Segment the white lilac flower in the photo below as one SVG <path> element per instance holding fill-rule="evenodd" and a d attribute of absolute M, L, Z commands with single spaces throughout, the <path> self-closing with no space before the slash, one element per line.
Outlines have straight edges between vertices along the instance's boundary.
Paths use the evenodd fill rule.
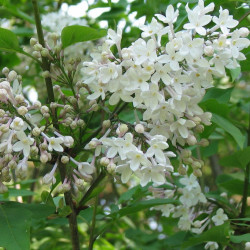
<path fill-rule="evenodd" d="M 15 133 L 19 141 L 14 144 L 13 147 L 13 151 L 18 152 L 23 151 L 23 155 L 26 157 L 28 157 L 30 153 L 30 148 L 31 146 L 34 142 L 34 138 L 29 137 L 31 136 L 26 136 L 26 135 L 23 131 L 19 131 Z"/>
<path fill-rule="evenodd" d="M 179 11 L 177 10 L 175 11 L 173 6 L 171 5 L 169 5 L 166 10 L 165 16 L 164 16 L 160 14 L 156 14 L 155 16 L 161 21 L 165 23 L 175 23 L 179 14 Z"/>
<path fill-rule="evenodd" d="M 65 142 L 64 141 L 62 137 L 56 137 L 58 138 L 52 137 L 51 137 L 47 139 L 49 143 L 48 148 L 49 151 L 53 151 L 54 150 L 59 152 L 63 152 L 63 147 L 60 145 Z"/>
<path fill-rule="evenodd" d="M 10 126 L 11 128 L 17 131 L 22 130 L 24 126 L 24 122 L 23 119 L 19 118 L 21 117 L 16 117 L 12 122 Z"/>
<path fill-rule="evenodd" d="M 204 248 L 205 249 L 214 250 L 219 248 L 219 246 L 217 242 L 216 242 L 211 241 L 207 242 Z"/>
<path fill-rule="evenodd" d="M 138 150 L 134 151 L 131 151 L 127 153 L 127 156 L 129 160 L 130 168 L 134 171 L 138 170 L 140 166 L 143 166 L 150 167 L 152 164 L 147 158 L 142 151 Z"/>
<path fill-rule="evenodd" d="M 219 208 L 216 212 L 216 216 L 215 214 L 212 218 L 213 223 L 214 222 L 216 226 L 221 225 L 227 220 L 228 220 L 228 216 L 225 214 L 223 209 L 221 208 Z"/>
<path fill-rule="evenodd" d="M 122 183 L 127 183 L 129 180 L 133 172 L 132 171 L 129 164 L 127 163 L 123 164 L 121 164 L 117 166 L 116 171 L 117 172 L 121 174 L 121 179 Z"/>

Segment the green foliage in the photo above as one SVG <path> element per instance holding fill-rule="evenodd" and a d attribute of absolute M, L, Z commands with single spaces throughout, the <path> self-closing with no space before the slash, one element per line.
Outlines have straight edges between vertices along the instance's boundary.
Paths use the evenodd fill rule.
<path fill-rule="evenodd" d="M 16 36 L 12 31 L 2 28 L 0 28 L 0 50 L 8 52 L 20 52 L 20 49 L 17 37 Z"/>
<path fill-rule="evenodd" d="M 99 39 L 105 36 L 106 35 L 106 31 L 104 30 L 97 30 L 89 27 L 77 25 L 71 25 L 73 26 L 68 26 L 63 29 L 61 36 L 63 49 L 71 45 L 76 43 L 81 42 Z"/>

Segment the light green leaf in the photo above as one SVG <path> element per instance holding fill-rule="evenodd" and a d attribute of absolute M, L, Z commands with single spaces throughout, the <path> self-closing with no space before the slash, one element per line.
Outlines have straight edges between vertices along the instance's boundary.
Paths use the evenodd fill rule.
<path fill-rule="evenodd" d="M 26 250 L 30 249 L 30 224 L 31 212 L 24 208 L 17 206 L 15 202 L 8 202 L 0 205 L 0 246 L 4 247 L 9 250 Z"/>
<path fill-rule="evenodd" d="M 243 149 L 244 141 L 245 143 L 245 138 L 242 134 L 241 131 L 228 120 L 216 114 L 213 114 L 212 118 L 212 122 L 216 124 L 220 127 L 222 128 L 232 136 L 235 140 L 241 149 Z"/>
<path fill-rule="evenodd" d="M 230 69 L 231 76 L 232 78 L 232 82 L 234 82 L 239 76 L 241 72 L 241 67 L 237 67 L 236 69 Z"/>
<path fill-rule="evenodd" d="M 55 207 L 55 205 L 53 199 L 51 195 L 52 194 L 47 191 L 43 191 L 41 195 L 41 198 L 43 202 L 44 203 L 50 206 Z"/>
<path fill-rule="evenodd" d="M 63 29 L 61 35 L 62 44 L 63 48 L 65 48 L 73 44 L 86 41 L 95 40 L 103 37 L 106 36 L 106 30 L 99 30 L 84 26 L 76 25 L 71 25 L 73 26 L 68 26 Z"/>
<path fill-rule="evenodd" d="M 7 29 L 1 28 L 0 29 L 0 50 L 8 52 L 20 52 L 21 49 L 20 48 L 18 42 L 18 40 L 15 34 L 11 31 Z"/>
<path fill-rule="evenodd" d="M 247 242 L 250 241 L 250 233 L 246 234 L 240 235 L 234 235 L 236 236 L 232 235 L 230 236 L 230 240 L 235 243 Z"/>

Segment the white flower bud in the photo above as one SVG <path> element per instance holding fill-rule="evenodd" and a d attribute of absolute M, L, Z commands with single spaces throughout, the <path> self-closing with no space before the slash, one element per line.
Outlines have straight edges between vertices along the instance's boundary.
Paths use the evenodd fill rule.
<path fill-rule="evenodd" d="M 109 128 L 111 125 L 111 121 L 109 120 L 104 120 L 102 124 L 102 127 L 105 128 Z"/>
<path fill-rule="evenodd" d="M 34 57 L 39 58 L 41 57 L 40 53 L 37 51 L 33 51 L 32 54 Z"/>
<path fill-rule="evenodd" d="M 89 106 L 91 106 L 97 103 L 96 100 L 93 100 L 89 101 Z"/>
<path fill-rule="evenodd" d="M 0 109 L 0 118 L 4 117 L 5 113 L 6 112 L 2 109 Z"/>
<path fill-rule="evenodd" d="M 116 165 L 117 164 L 111 163 L 107 165 L 107 170 L 109 174 L 114 174 L 115 173 Z"/>
<path fill-rule="evenodd" d="M 181 152 L 181 157 L 184 158 L 188 158 L 192 155 L 191 151 L 187 149 L 183 149 Z"/>
<path fill-rule="evenodd" d="M 17 77 L 17 73 L 13 70 L 11 71 L 10 71 L 8 75 L 8 79 L 10 82 L 14 81 Z"/>
<path fill-rule="evenodd" d="M 49 118 L 50 116 L 50 114 L 48 113 L 44 113 L 43 116 L 45 118 Z"/>
<path fill-rule="evenodd" d="M 193 169 L 197 169 L 201 168 L 202 165 L 201 164 L 199 161 L 193 161 L 192 164 Z"/>
<path fill-rule="evenodd" d="M 199 124 L 195 127 L 195 131 L 198 133 L 202 133 L 204 130 L 204 126 L 200 124 Z"/>
<path fill-rule="evenodd" d="M 128 130 L 128 126 L 125 124 L 121 124 L 119 127 L 120 135 L 124 135 Z"/>
<path fill-rule="evenodd" d="M 43 144 L 39 144 L 41 145 L 39 146 L 42 151 L 43 149 L 43 151 L 48 149 L 48 145 L 45 143 L 41 143 Z"/>
<path fill-rule="evenodd" d="M 85 125 L 85 124 L 84 120 L 80 119 L 77 121 L 77 125 L 81 127 L 84 127 Z"/>
<path fill-rule="evenodd" d="M 49 78 L 50 76 L 50 72 L 49 71 L 46 71 L 42 72 L 42 77 L 45 78 Z"/>
<path fill-rule="evenodd" d="M 198 220 L 194 222 L 193 225 L 195 228 L 200 228 L 202 224 L 201 221 Z"/>
<path fill-rule="evenodd" d="M 9 126 L 5 124 L 4 124 L 0 126 L 0 131 L 3 133 L 7 133 L 9 130 Z"/>
<path fill-rule="evenodd" d="M 42 114 L 47 113 L 49 112 L 49 108 L 46 106 L 42 106 L 40 110 Z"/>
<path fill-rule="evenodd" d="M 77 123 L 78 122 L 74 121 L 70 124 L 70 126 L 73 130 L 77 128 Z"/>
<path fill-rule="evenodd" d="M 186 168 L 181 165 L 178 167 L 178 171 L 180 175 L 186 175 L 187 173 L 187 172 Z"/>
<path fill-rule="evenodd" d="M 64 136 L 63 140 L 65 141 L 63 142 L 65 146 L 70 148 L 71 147 L 72 147 L 74 143 L 74 139 L 70 136 Z"/>
<path fill-rule="evenodd" d="M 32 134 L 35 136 L 39 136 L 41 133 L 41 129 L 37 127 L 35 127 L 34 129 L 33 127 Z"/>
<path fill-rule="evenodd" d="M 109 158 L 105 157 L 103 157 L 100 159 L 100 163 L 101 165 L 106 167 L 106 165 L 107 167 L 110 162 Z"/>
<path fill-rule="evenodd" d="M 24 116 L 28 113 L 28 109 L 24 106 L 20 106 L 17 110 L 18 114 Z"/>
<path fill-rule="evenodd" d="M 35 51 L 42 51 L 43 47 L 41 44 L 37 43 L 33 46 L 33 47 Z"/>
<path fill-rule="evenodd" d="M 36 109 L 40 109 L 41 107 L 41 102 L 39 101 L 35 101 L 33 104 L 34 108 Z"/>
<path fill-rule="evenodd" d="M 2 72 L 5 76 L 6 75 L 9 73 L 9 69 L 6 67 L 5 66 L 2 70 Z"/>
<path fill-rule="evenodd" d="M 43 48 L 41 51 L 41 55 L 44 57 L 48 57 L 49 55 L 49 50 L 47 48 Z"/>
<path fill-rule="evenodd" d="M 47 163 L 48 161 L 49 160 L 47 155 L 46 154 L 42 154 L 40 157 L 41 164 L 42 163 Z"/>
<path fill-rule="evenodd" d="M 241 37 L 247 37 L 249 34 L 249 29 L 245 27 L 243 27 L 239 29 L 239 33 Z"/>
<path fill-rule="evenodd" d="M 91 149 L 95 149 L 99 144 L 97 141 L 93 140 L 91 140 L 88 144 L 89 148 Z"/>
<path fill-rule="evenodd" d="M 31 157 L 32 156 L 37 156 L 39 151 L 37 147 L 38 146 L 35 146 L 33 145 L 30 150 Z"/>
<path fill-rule="evenodd" d="M 197 144 L 197 140 L 195 136 L 191 135 L 189 135 L 187 139 L 187 141 L 188 145 L 192 146 Z"/>
<path fill-rule="evenodd" d="M 75 179 L 75 184 L 80 191 L 84 191 L 85 188 L 84 187 L 83 181 L 81 179 L 77 179 L 76 181 Z"/>
<path fill-rule="evenodd" d="M 30 44 L 32 47 L 37 43 L 37 39 L 35 38 L 31 38 L 30 40 Z"/>
<path fill-rule="evenodd" d="M 50 173 L 46 174 L 43 178 L 43 183 L 46 184 L 55 184 L 56 180 L 54 176 L 51 174 Z"/>
<path fill-rule="evenodd" d="M 135 127 L 135 131 L 138 133 L 144 133 L 145 131 L 144 126 L 141 124 L 137 124 Z"/>
<path fill-rule="evenodd" d="M 69 157 L 67 156 L 63 156 L 61 157 L 61 161 L 63 164 L 67 164 L 69 161 Z"/>
<path fill-rule="evenodd" d="M 206 46 L 204 49 L 204 54 L 208 56 L 213 56 L 214 52 L 214 48 L 211 46 Z"/>
<path fill-rule="evenodd" d="M 23 95 L 19 95 L 21 94 L 15 96 L 15 101 L 16 99 L 17 103 L 21 103 L 24 102 L 24 98 Z"/>
<path fill-rule="evenodd" d="M 6 154 L 4 157 L 4 161 L 7 162 L 11 161 L 13 159 L 13 155 L 9 153 L 10 154 Z"/>
<path fill-rule="evenodd" d="M 64 122 L 67 126 L 71 126 L 69 125 L 73 122 L 72 118 L 69 117 L 65 119 Z"/>

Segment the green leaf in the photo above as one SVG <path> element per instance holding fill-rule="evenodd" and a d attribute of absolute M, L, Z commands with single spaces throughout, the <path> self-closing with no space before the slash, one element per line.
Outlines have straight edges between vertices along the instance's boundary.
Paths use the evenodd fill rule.
<path fill-rule="evenodd" d="M 228 241 L 227 238 L 229 235 L 229 228 L 230 230 L 229 222 L 227 222 L 222 225 L 213 227 L 207 231 L 197 236 L 195 236 L 184 242 L 183 247 L 195 246 L 196 245 L 201 243 L 210 241 L 214 241 L 218 243 L 225 243 Z"/>
<path fill-rule="evenodd" d="M 235 140 L 241 149 L 243 149 L 244 141 L 245 143 L 245 138 L 242 134 L 241 131 L 228 120 L 216 114 L 213 114 L 212 118 L 212 122 L 216 124 L 220 127 L 222 128 L 232 136 Z"/>
<path fill-rule="evenodd" d="M 135 213 L 148 208 L 160 205 L 169 204 L 177 203 L 177 201 L 172 199 L 150 199 L 152 200 L 147 200 L 141 201 L 134 203 L 130 206 L 128 206 L 119 210 L 117 213 L 120 215 L 118 216 L 124 216 L 130 214 Z"/>
<path fill-rule="evenodd" d="M 44 203 L 50 206 L 55 207 L 55 205 L 53 199 L 51 195 L 52 194 L 47 191 L 43 191 L 41 195 L 41 198 Z"/>
<path fill-rule="evenodd" d="M 206 93 L 201 102 L 202 103 L 210 99 L 216 100 L 219 103 L 228 103 L 230 99 L 233 88 L 224 89 L 214 88 L 210 88 Z"/>
<path fill-rule="evenodd" d="M 250 239 L 250 233 L 246 234 L 240 235 L 234 235 L 236 236 L 232 235 L 230 236 L 230 240 L 235 243 L 248 242 Z"/>
<path fill-rule="evenodd" d="M 65 48 L 73 44 L 86 41 L 95 40 L 103 37 L 106 36 L 106 30 L 99 30 L 84 26 L 76 25 L 71 25 L 73 26 L 68 26 L 63 29 L 61 35 L 62 44 L 63 48 Z"/>
<path fill-rule="evenodd" d="M 239 76 L 241 72 L 241 67 L 237 67 L 236 69 L 230 69 L 231 76 L 232 78 L 232 82 L 234 82 Z"/>
<path fill-rule="evenodd" d="M 218 186 L 225 189 L 232 194 L 240 194 L 242 195 L 244 187 L 244 174 L 242 173 L 236 173 L 232 174 L 222 174 L 217 177 L 216 182 Z M 248 192 L 250 193 L 250 186 L 249 184 Z"/>
<path fill-rule="evenodd" d="M 26 209 L 21 207 L 14 202 L 8 202 L 0 205 L 0 246 L 4 247 L 9 250 L 26 250 L 30 249 L 30 224 L 31 212 Z"/>
<path fill-rule="evenodd" d="M 220 162 L 220 163 L 222 166 L 231 167 L 236 167 L 244 169 L 250 161 L 250 156 L 249 158 L 250 152 L 250 147 L 247 147 L 240 151 L 238 151 L 235 153 L 226 157 L 221 159 Z"/>
<path fill-rule="evenodd" d="M 0 50 L 8 52 L 14 52 L 19 51 L 19 53 L 21 49 L 20 49 L 17 37 L 16 36 L 13 32 L 7 29 L 1 28 L 0 29 Z"/>
<path fill-rule="evenodd" d="M 36 193 L 29 190 L 21 189 L 17 189 L 9 188 L 8 191 L 9 192 L 8 196 L 10 197 L 25 196 L 31 196 L 35 194 Z"/>

